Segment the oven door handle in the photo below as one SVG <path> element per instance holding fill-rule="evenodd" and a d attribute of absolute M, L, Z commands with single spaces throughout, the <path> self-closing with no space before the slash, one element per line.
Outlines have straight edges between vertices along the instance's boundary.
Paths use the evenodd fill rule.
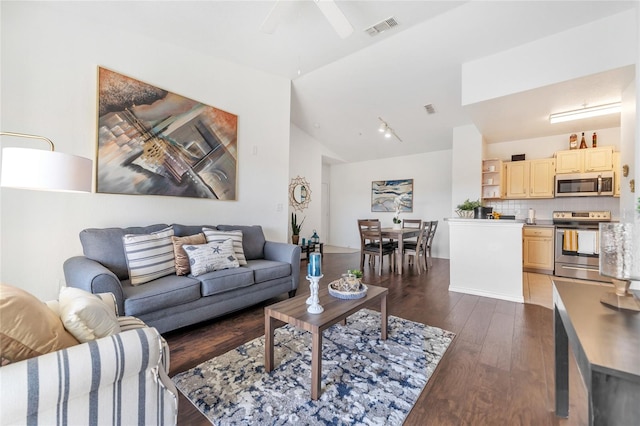
<path fill-rule="evenodd" d="M 561 265 L 561 268 L 573 270 L 578 270 L 582 271 L 585 270 L 595 272 L 599 272 L 599 269 L 590 268 L 586 267 L 577 267 Z"/>

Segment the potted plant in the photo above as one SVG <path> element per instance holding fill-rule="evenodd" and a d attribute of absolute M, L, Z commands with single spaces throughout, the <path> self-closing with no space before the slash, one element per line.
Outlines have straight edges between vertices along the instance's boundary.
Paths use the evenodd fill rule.
<path fill-rule="evenodd" d="M 299 241 L 299 236 L 301 228 L 302 225 L 305 219 L 304 217 L 300 223 L 297 222 L 297 216 L 294 212 L 291 215 L 292 238 L 292 243 L 297 245 Z"/>
<path fill-rule="evenodd" d="M 467 199 L 462 203 L 457 206 L 456 212 L 460 217 L 467 218 L 474 218 L 474 209 L 481 206 L 480 200 L 472 201 Z"/>
<path fill-rule="evenodd" d="M 400 197 L 396 197 L 394 201 L 395 213 L 393 219 L 393 228 L 396 229 L 400 229 L 402 221 L 399 218 L 400 213 L 401 209 L 401 201 Z"/>

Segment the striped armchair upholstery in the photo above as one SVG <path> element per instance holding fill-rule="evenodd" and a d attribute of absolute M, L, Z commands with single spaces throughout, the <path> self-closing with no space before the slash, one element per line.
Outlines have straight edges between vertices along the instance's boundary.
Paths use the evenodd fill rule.
<path fill-rule="evenodd" d="M 0 424 L 5 425 L 94 425 L 111 424 L 134 425 L 154 425 L 177 424 L 177 393 L 163 366 L 163 353 L 166 348 L 162 338 L 155 328 L 131 326 L 128 330 L 117 334 L 23 361 L 0 367 Z M 168 352 L 164 361 L 168 363 Z"/>

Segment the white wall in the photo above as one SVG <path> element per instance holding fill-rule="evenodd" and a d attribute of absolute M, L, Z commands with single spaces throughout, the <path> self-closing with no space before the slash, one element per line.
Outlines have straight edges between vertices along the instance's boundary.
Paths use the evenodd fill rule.
<path fill-rule="evenodd" d="M 481 198 L 481 194 L 483 147 L 483 141 L 482 136 L 478 130 L 474 125 L 454 127 L 452 146 L 453 146 L 452 161 L 450 173 L 452 182 L 451 210 L 448 217 L 456 216 L 452 213 L 456 210 L 456 206 L 462 203 L 467 199 L 473 201 Z"/>
<path fill-rule="evenodd" d="M 4 189 L 0 192 L 1 224 L 0 281 L 23 288 L 44 300 L 55 298 L 63 281 L 62 264 L 66 258 L 82 253 L 77 232 L 87 227 L 145 225 L 154 223 L 217 224 L 223 223 L 262 224 L 268 239 L 287 241 L 288 218 L 286 208 L 277 209 L 288 204 L 290 95 L 290 81 L 140 36 L 134 32 L 115 31 L 58 11 L 55 2 L 1 2 L 1 63 L 0 74 L 2 130 L 37 134 L 51 138 L 60 152 L 96 158 L 96 139 L 97 69 L 99 65 L 238 115 L 238 200 L 226 202 L 173 197 L 96 194 L 70 194 Z M 27 146 L 23 141 L 2 137 L 2 146 Z"/>
<path fill-rule="evenodd" d="M 544 86 L 637 63 L 637 43 L 631 43 L 637 39 L 635 9 L 630 10 L 596 21 L 489 56 L 465 63 L 462 67 L 462 104 L 466 105 Z M 553 64 L 562 64 L 562 66 L 553 66 Z"/>
<path fill-rule="evenodd" d="M 422 154 L 346 164 L 335 164 L 331 166 L 331 244 L 344 247 L 359 248 L 360 244 L 357 220 L 363 218 L 379 218 L 384 226 L 392 226 L 393 212 L 371 212 L 371 185 L 373 180 L 414 179 L 414 212 L 401 214 L 400 218 L 420 218 L 424 220 L 440 220 L 432 253 L 434 257 L 449 258 L 449 242 L 448 227 L 443 219 L 451 216 L 451 173 L 452 151 L 447 150 Z"/>

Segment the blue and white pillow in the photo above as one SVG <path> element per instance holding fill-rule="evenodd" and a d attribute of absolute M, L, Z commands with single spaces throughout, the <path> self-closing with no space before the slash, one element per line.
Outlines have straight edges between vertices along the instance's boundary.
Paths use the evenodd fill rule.
<path fill-rule="evenodd" d="M 192 277 L 217 270 L 239 267 L 239 263 L 234 253 L 233 242 L 230 238 L 223 241 L 216 241 L 205 244 L 197 245 L 183 245 L 182 247 L 186 253 L 189 259 Z"/>
<path fill-rule="evenodd" d="M 221 231 L 205 227 L 202 232 L 206 235 L 207 242 L 223 241 L 229 239 L 233 240 L 233 246 L 235 255 L 238 260 L 239 265 L 247 265 L 247 261 L 244 253 L 243 244 L 243 233 L 241 230 L 229 231 Z"/>
<path fill-rule="evenodd" d="M 171 226 L 160 231 L 155 232 L 151 234 L 128 234 L 123 236 L 123 243 L 131 285 L 137 285 L 145 283 L 170 274 L 175 274 L 175 259 L 172 238 L 174 231 Z"/>

